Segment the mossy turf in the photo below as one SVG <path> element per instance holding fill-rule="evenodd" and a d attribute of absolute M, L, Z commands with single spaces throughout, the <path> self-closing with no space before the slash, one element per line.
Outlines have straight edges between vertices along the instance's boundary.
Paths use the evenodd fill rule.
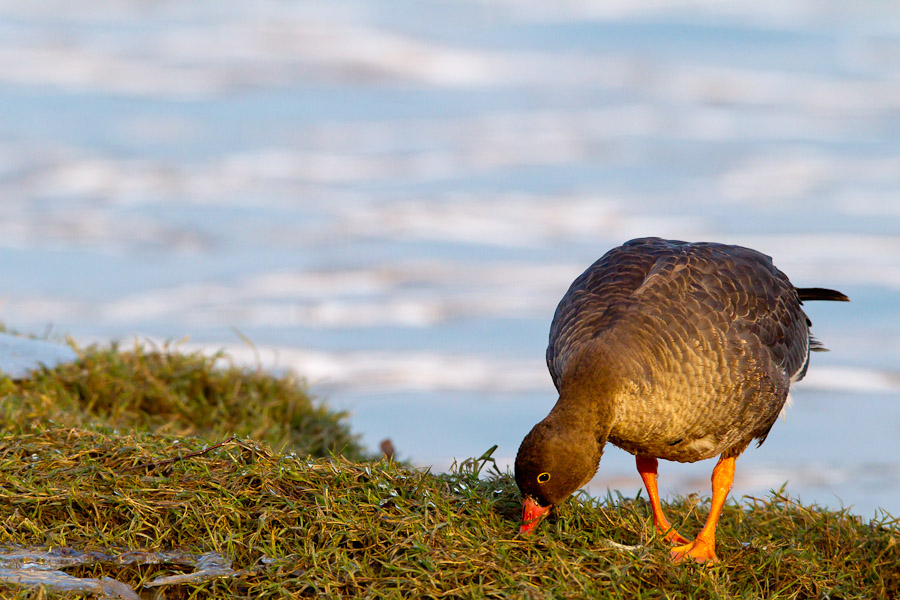
<path fill-rule="evenodd" d="M 4 398 L 0 414 L 0 428 L 32 419 L 50 420 L 62 425 L 78 426 L 100 424 L 128 432 L 134 430 L 221 439 L 232 434 L 256 439 L 278 450 L 284 449 L 317 457 L 340 454 L 352 459 L 366 459 L 366 454 L 349 428 L 345 413 L 330 411 L 323 403 L 314 401 L 303 382 L 291 373 L 276 375 L 259 370 L 248 370 L 231 365 L 223 354 L 208 356 L 198 353 L 180 353 L 169 348 L 151 349 L 139 346 L 123 352 L 115 344 L 108 347 L 94 346 L 84 349 L 76 348 L 80 360 L 51 369 L 38 371 L 28 380 L 16 381 L 0 377 L 0 396 Z"/>
<path fill-rule="evenodd" d="M 655 538 L 648 504 L 641 498 L 576 496 L 561 505 L 531 536 L 519 536 L 520 499 L 512 478 L 494 468 L 489 454 L 465 461 L 448 474 L 433 474 L 388 461 L 359 461 L 340 456 L 312 457 L 308 451 L 274 450 L 270 444 L 229 435 L 237 428 L 194 425 L 176 409 L 142 418 L 141 411 L 158 405 L 121 397 L 128 409 L 117 408 L 116 394 L 148 396 L 144 388 L 154 389 L 153 397 L 202 397 L 218 384 L 187 392 L 156 371 L 170 373 L 183 357 L 127 356 L 147 370 L 140 379 L 109 350 L 91 354 L 92 367 L 65 367 L 45 373 L 29 385 L 6 381 L 8 398 L 29 416 L 7 424 L 0 441 L 0 548 L 57 549 L 100 557 L 130 552 L 217 554 L 231 561 L 232 573 L 209 580 L 148 587 L 160 577 L 194 570 L 178 564 L 137 564 L 99 558 L 64 571 L 79 578 L 113 578 L 129 586 L 144 598 L 276 598 L 299 597 L 394 598 L 433 597 L 618 598 L 900 598 L 900 527 L 889 515 L 869 523 L 847 513 L 801 506 L 777 492 L 767 499 L 746 498 L 726 506 L 718 532 L 720 564 L 671 564 L 665 543 Z M 699 531 L 709 505 L 684 499 L 669 503 L 668 512 L 683 533 Z M 259 418 L 253 431 L 268 432 L 277 447 L 309 448 L 302 443 Z M 0 597 L 62 597 L 59 591 L 21 588 L 8 582 L 0 585 Z M 133 381 L 115 393 L 90 391 L 95 380 L 112 387 L 111 372 Z M 211 381 L 223 376 L 256 380 L 267 375 L 220 370 L 205 362 Z M 352 438 L 338 417 L 335 428 L 345 449 Z M 104 374 L 99 361 L 109 359 L 111 370 Z M 269 415 L 287 414 L 271 407 L 262 411 Z M 108 400 L 85 403 L 97 393 Z M 276 402 L 262 393 L 255 402 Z M 280 390 L 281 383 L 255 389 Z"/>

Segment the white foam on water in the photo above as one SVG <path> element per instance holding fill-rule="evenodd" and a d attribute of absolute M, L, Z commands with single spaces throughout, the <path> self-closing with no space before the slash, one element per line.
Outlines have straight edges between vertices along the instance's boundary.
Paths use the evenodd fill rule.
<path fill-rule="evenodd" d="M 805 378 L 799 385 L 816 389 L 842 391 L 850 391 L 866 393 L 895 394 L 900 393 L 900 371 L 883 371 L 871 369 L 852 367 L 830 366 L 821 366 L 809 370 Z"/>
<path fill-rule="evenodd" d="M 0 48 L 0 62 L 8 66 L 0 74 L 0 81 L 20 85 L 52 85 L 66 89 L 177 98 L 211 96 L 252 86 L 285 85 L 297 80 L 319 80 L 323 82 L 408 82 L 445 87 L 478 86 L 535 80 L 534 69 L 504 53 L 451 46 L 367 26 L 275 9 L 241 19 L 195 21 L 191 18 L 171 19 L 164 28 L 149 32 L 133 32 L 91 37 L 92 30 L 65 11 L 55 17 L 73 26 L 67 35 L 56 38 L 23 35 Z M 146 15 L 134 13 L 99 19 L 107 24 L 122 25 L 138 21 Z"/>
<path fill-rule="evenodd" d="M 520 358 L 434 352 L 366 351 L 348 351 L 330 352 L 314 349 L 280 346 L 251 346 L 244 344 L 199 344 L 182 341 L 177 347 L 182 350 L 212 355 L 222 350 L 237 365 L 270 369 L 287 369 L 305 377 L 311 385 L 331 389 L 366 390 L 372 393 L 420 391 L 523 392 L 546 392 L 552 395 L 553 387 L 542 356 L 531 358 Z M 900 393 L 900 373 L 853 367 L 822 365 L 810 370 L 805 380 L 795 385 L 804 389 L 847 391 L 863 393 L 893 394 Z M 161 340 L 150 340 L 157 348 L 166 346 Z"/>
<path fill-rule="evenodd" d="M 25 11 L 7 4 L 0 7 L 2 13 L 15 15 L 26 25 L 0 51 L 0 81 L 18 85 L 51 85 L 69 89 L 180 98 L 209 97 L 250 87 L 283 86 L 295 81 L 386 83 L 406 82 L 447 88 L 551 85 L 613 87 L 635 86 L 649 90 L 655 97 L 701 103 L 732 102 L 820 109 L 888 110 L 900 106 L 900 84 L 889 79 L 855 80 L 766 72 L 723 66 L 713 67 L 665 60 L 665 68 L 651 69 L 646 61 L 624 60 L 614 54 L 571 51 L 500 50 L 450 44 L 369 25 L 340 12 L 258 2 L 246 8 L 235 5 L 214 19 L 196 10 L 177 11 L 163 5 L 149 13 L 165 20 L 165 27 L 148 29 L 122 26 L 148 21 L 147 7 L 124 2 L 108 3 L 110 12 L 84 14 L 57 3 L 53 19 L 71 26 L 65 34 L 47 35 L 38 28 L 47 16 L 43 11 Z M 664 2 L 638 8 L 617 2 L 598 10 L 596 3 L 570 3 L 571 18 L 623 19 L 665 15 L 685 4 Z M 537 3 L 508 5 L 496 12 L 499 22 L 520 22 L 523 12 L 543 23 L 551 23 L 567 12 L 561 8 L 534 13 Z M 772 4 L 764 10 L 735 10 L 733 3 L 718 3 L 711 15 L 744 25 L 748 15 L 771 17 L 779 13 Z M 870 72 L 890 67 L 874 59 L 863 34 L 863 43 L 855 39 L 846 61 L 862 62 Z M 827 16 L 829 11 L 800 10 L 807 18 Z M 88 25 L 107 24 L 108 28 L 102 35 Z M 691 9 L 702 15 L 702 2 Z M 885 30 L 884 24 L 866 27 Z"/>
<path fill-rule="evenodd" d="M 386 325 L 422 327 L 465 318 L 546 318 L 572 280 L 587 267 L 586 263 L 531 263 L 512 261 L 405 260 L 377 268 L 352 267 L 325 269 L 264 271 L 227 280 L 196 281 L 105 298 L 6 293 L 0 314 L 9 323 L 73 322 L 86 320 L 99 324 L 126 325 L 130 323 L 167 322 L 169 327 L 302 326 L 325 328 L 371 327 Z M 462 201 L 456 205 L 396 204 L 337 217 L 339 228 L 361 237 L 378 234 L 390 239 L 447 240 L 525 246 L 550 243 L 557 238 L 590 240 L 598 234 L 609 236 L 646 227 L 650 219 L 621 217 L 607 208 L 579 202 L 560 203 L 559 209 L 536 202 L 499 202 L 488 207 Z M 797 285 L 829 285 L 868 284 L 890 289 L 900 289 L 900 237 L 867 235 L 829 234 L 775 236 L 757 234 L 726 239 L 770 253 Z M 130 230 L 101 222 L 67 231 L 69 236 L 90 239 L 103 238 L 108 245 Z M 66 219 L 57 224 L 44 222 L 43 227 L 56 228 L 72 224 Z M 177 236 L 173 239 L 183 246 L 191 240 Z M 688 222 L 681 233 L 691 234 Z"/>
<path fill-rule="evenodd" d="M 211 356 L 222 349 L 235 364 L 247 366 L 260 366 L 267 369 L 288 369 L 305 377 L 315 389 L 361 389 L 372 393 L 445 390 L 466 391 L 517 392 L 553 388 L 541 357 L 531 360 L 489 358 L 473 355 L 426 352 L 393 352 L 387 351 L 357 352 L 334 352 L 288 347 L 263 347 L 232 344 L 218 345 L 184 343 L 177 346 L 186 351 L 199 351 Z"/>
<path fill-rule="evenodd" d="M 201 326 L 303 326 L 334 328 L 397 325 L 419 327 L 467 317 L 522 318 L 545 314 L 553 308 L 561 292 L 584 267 L 579 265 L 413 261 L 375 269 L 356 268 L 308 271 L 277 271 L 245 276 L 231 282 L 214 281 L 189 283 L 166 288 L 156 288 L 108 299 L 78 299 L 29 295 L 15 298 L 6 295 L 0 315 L 12 322 L 39 322 L 51 314 L 55 321 L 69 322 L 83 320 L 116 325 L 143 322 L 166 322 L 180 327 Z"/>
<path fill-rule="evenodd" d="M 790 234 L 758 234 L 733 236 L 728 241 L 755 248 L 772 256 L 776 264 L 791 277 L 797 286 L 822 285 L 840 286 L 869 284 L 888 289 L 900 289 L 900 236 L 885 234 L 862 234 L 837 232 Z"/>
<path fill-rule="evenodd" d="M 764 202 L 774 204 L 782 203 L 789 198 L 802 197 L 836 187 L 851 190 L 856 186 L 875 188 L 882 186 L 896 184 L 900 170 L 900 160 L 894 157 L 871 157 L 867 158 L 814 155 L 800 149 L 777 152 L 772 155 L 758 155 L 722 174 L 720 186 L 723 198 L 737 202 Z M 896 213 L 899 203 L 896 199 L 883 202 L 878 213 L 885 214 Z M 857 210 L 852 203 L 838 203 L 837 209 L 853 212 Z"/>

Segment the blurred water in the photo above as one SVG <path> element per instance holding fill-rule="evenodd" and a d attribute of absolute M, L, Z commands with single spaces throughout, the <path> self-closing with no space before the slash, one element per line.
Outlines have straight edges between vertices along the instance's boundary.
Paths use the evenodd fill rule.
<path fill-rule="evenodd" d="M 761 448 L 740 458 L 734 494 L 760 494 L 787 481 L 789 493 L 829 506 L 849 505 L 868 516 L 879 506 L 900 515 L 900 8 L 888 2 L 621 3 L 447 2 L 133 2 L 106 0 L 88 4 L 0 2 L 0 320 L 20 331 L 70 333 L 79 341 L 189 338 L 187 348 L 228 348 L 241 361 L 296 369 L 333 405 L 348 408 L 370 448 L 390 436 L 403 457 L 441 469 L 498 443 L 501 459 L 510 462 L 522 437 L 556 400 L 542 358 L 552 311 L 571 280 L 603 252 L 629 238 L 646 235 L 746 244 L 769 253 L 797 285 L 837 287 L 852 297 L 852 305 L 811 304 L 815 333 L 833 352 L 814 356 L 808 379 L 795 387 L 793 407 Z M 640 483 L 628 454 L 610 448 L 591 489 L 636 493 Z M 662 493 L 707 491 L 711 463 L 661 466 Z M 256 344 L 248 349 L 233 328 Z"/>

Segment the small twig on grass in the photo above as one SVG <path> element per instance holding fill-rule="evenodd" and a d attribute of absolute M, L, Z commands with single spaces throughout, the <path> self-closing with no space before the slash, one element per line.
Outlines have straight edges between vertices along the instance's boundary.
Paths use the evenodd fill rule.
<path fill-rule="evenodd" d="M 138 464 L 124 469 L 125 471 L 135 470 L 143 468 L 149 470 L 171 465 L 179 461 L 191 458 L 205 454 L 213 450 L 224 446 L 229 443 L 237 441 L 241 446 L 246 448 L 246 446 L 240 443 L 236 436 L 231 436 L 221 442 L 198 451 L 190 452 L 184 455 L 159 461 Z"/>
<path fill-rule="evenodd" d="M 610 539 L 603 539 L 602 543 L 613 549 L 624 551 L 633 552 L 640 549 L 645 546 L 639 545 L 628 545 L 619 543 L 614 541 Z"/>

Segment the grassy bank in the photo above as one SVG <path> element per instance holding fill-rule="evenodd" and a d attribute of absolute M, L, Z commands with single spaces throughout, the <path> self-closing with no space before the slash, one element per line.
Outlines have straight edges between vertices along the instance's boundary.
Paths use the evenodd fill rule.
<path fill-rule="evenodd" d="M 92 597 L 193 598 L 218 597 L 271 598 L 324 595 L 328 597 L 730 598 L 900 598 L 900 528 L 893 518 L 868 523 L 848 514 L 801 506 L 781 495 L 727 505 L 719 530 L 721 564 L 703 566 L 671 564 L 663 543 L 654 538 L 648 503 L 641 498 L 571 499 L 529 539 L 517 536 L 520 502 L 513 480 L 494 468 L 489 455 L 466 461 L 450 474 L 432 474 L 387 461 L 360 460 L 364 455 L 341 417 L 310 401 L 299 381 L 235 369 L 217 369 L 204 357 L 119 352 L 111 348 L 84 351 L 81 363 L 46 372 L 27 384 L 3 380 L 5 432 L 0 441 L 0 555 L 0 575 L 23 562 L 41 562 L 70 576 L 67 581 L 97 582 Z M 684 499 L 670 503 L 670 515 L 687 517 L 679 530 L 698 531 L 708 505 Z M 2 597 L 59 597 L 59 576 L 53 589 L 26 588 L 6 580 L 0 586 Z M 327 456 L 327 450 L 344 450 L 354 458 Z M 27 561 L 12 555 L 23 548 L 33 553 Z"/>
<path fill-rule="evenodd" d="M 324 404 L 315 402 L 302 382 L 290 373 L 280 375 L 234 367 L 223 354 L 210 357 L 197 353 L 188 354 L 161 349 L 136 348 L 124 351 L 113 345 L 108 347 L 95 346 L 77 350 L 80 358 L 77 362 L 38 372 L 29 380 L 19 381 L 0 379 L 0 393 L 4 398 L 0 414 L 0 423 L 9 428 L 33 419 L 48 420 L 66 426 L 103 425 L 126 431 L 151 431 L 179 436 L 198 436 L 215 441 L 233 434 L 258 440 L 277 450 L 287 449 L 303 455 L 318 457 L 341 454 L 351 459 L 365 459 L 366 454 L 350 430 L 344 413 L 330 411 Z"/>

